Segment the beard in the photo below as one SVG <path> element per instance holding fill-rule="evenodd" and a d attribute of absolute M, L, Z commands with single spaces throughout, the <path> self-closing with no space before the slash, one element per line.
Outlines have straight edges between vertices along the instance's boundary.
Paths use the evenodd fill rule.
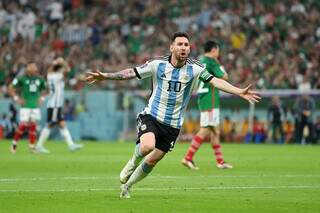
<path fill-rule="evenodd" d="M 177 56 L 175 56 L 177 60 L 177 61 L 182 62 L 186 60 L 188 56 L 188 54 L 186 53 L 183 54 L 181 53 L 177 54 L 175 55 Z"/>

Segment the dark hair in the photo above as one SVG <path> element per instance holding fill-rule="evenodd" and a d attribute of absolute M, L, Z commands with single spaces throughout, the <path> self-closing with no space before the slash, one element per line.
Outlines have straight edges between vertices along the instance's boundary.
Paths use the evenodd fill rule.
<path fill-rule="evenodd" d="M 171 40 L 171 42 L 174 42 L 177 37 L 184 37 L 188 39 L 189 41 L 190 39 L 189 35 L 185 32 L 175 32 L 172 37 Z"/>
<path fill-rule="evenodd" d="M 220 49 L 220 46 L 218 42 L 213 40 L 211 40 L 207 41 L 204 45 L 204 49 L 205 53 L 207 53 L 211 51 L 213 49 L 211 48 Z"/>
<path fill-rule="evenodd" d="M 57 64 L 53 66 L 53 71 L 55 71 L 55 72 L 61 69 L 62 67 L 62 65 L 58 64 Z"/>

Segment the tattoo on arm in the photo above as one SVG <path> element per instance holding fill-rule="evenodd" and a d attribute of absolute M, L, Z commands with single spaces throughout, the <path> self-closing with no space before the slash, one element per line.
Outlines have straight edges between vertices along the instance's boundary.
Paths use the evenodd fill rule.
<path fill-rule="evenodd" d="M 136 75 L 133 69 L 131 68 L 127 68 L 129 69 L 125 69 L 121 71 L 113 73 L 105 73 L 105 75 L 106 79 L 115 80 L 125 80 L 132 79 L 136 77 Z"/>

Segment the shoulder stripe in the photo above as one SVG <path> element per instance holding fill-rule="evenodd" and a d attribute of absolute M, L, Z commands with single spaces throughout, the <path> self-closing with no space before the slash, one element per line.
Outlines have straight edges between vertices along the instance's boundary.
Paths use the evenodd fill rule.
<path fill-rule="evenodd" d="M 157 60 L 167 61 L 169 59 L 169 55 L 163 55 L 165 56 L 161 56 L 155 57 L 147 61 L 149 62 Z"/>
<path fill-rule="evenodd" d="M 195 64 L 201 67 L 202 68 L 206 67 L 199 61 L 195 59 L 193 59 L 187 58 L 187 62 L 191 64 Z"/>

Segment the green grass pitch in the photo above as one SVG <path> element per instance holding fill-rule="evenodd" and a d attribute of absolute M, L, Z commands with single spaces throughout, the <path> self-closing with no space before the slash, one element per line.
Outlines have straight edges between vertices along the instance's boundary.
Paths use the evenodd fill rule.
<path fill-rule="evenodd" d="M 282 145 L 267 145 L 223 144 L 224 158 L 235 166 L 233 170 L 220 170 L 216 168 L 212 150 L 208 144 L 203 145 L 194 159 L 201 169 L 197 171 L 188 170 L 179 163 L 186 151 L 188 144 L 177 143 L 174 151 L 166 156 L 147 178 L 135 185 L 131 193 L 132 199 L 123 200 L 119 199 L 119 183 L 118 174 L 133 152 L 134 143 L 102 143 L 84 142 L 84 149 L 74 153 L 69 152 L 65 143 L 48 141 L 47 146 L 51 151 L 50 155 L 30 154 L 25 141 L 20 142 L 17 155 L 9 154 L 9 141 L 0 141 L 0 212 L 91 212 L 226 212 L 242 212 L 246 213 L 267 212 L 320 212 L 320 146 Z"/>

